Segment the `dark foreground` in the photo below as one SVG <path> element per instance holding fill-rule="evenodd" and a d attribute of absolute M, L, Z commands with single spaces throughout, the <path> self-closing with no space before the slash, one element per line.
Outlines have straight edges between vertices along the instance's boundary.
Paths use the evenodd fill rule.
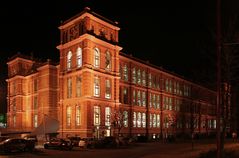
<path fill-rule="evenodd" d="M 13 153 L 8 154 L 2 153 L 0 154 L 0 158 L 13 158 L 17 157 L 26 158 L 32 158 L 36 157 L 49 158 L 91 158 L 95 157 L 100 158 L 157 158 L 161 157 L 166 158 L 195 158 L 199 157 L 200 153 L 206 152 L 212 149 L 215 149 L 216 145 L 214 141 L 203 140 L 205 141 L 195 141 L 194 147 L 193 151 L 190 141 L 188 142 L 164 143 L 160 142 L 142 143 L 137 143 L 133 145 L 119 148 L 115 149 L 81 149 L 77 147 L 70 151 L 59 150 L 49 149 L 48 150 L 44 149 L 39 146 L 33 152 Z M 234 142 L 228 141 L 225 145 L 225 149 L 236 151 L 235 155 L 236 154 L 239 158 L 239 142 Z"/>

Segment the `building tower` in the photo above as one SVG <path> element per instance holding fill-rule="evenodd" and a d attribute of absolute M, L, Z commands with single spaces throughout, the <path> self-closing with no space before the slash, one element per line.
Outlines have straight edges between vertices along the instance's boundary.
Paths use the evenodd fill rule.
<path fill-rule="evenodd" d="M 66 136 L 97 137 L 113 135 L 114 131 L 112 127 L 112 120 L 117 111 L 119 104 L 119 52 L 122 48 L 118 46 L 118 32 L 120 29 L 117 24 L 93 12 L 89 8 L 85 8 L 82 12 L 70 19 L 62 23 L 60 27 L 59 27 L 61 35 L 61 42 L 59 46 L 57 46 L 60 52 L 60 73 L 59 80 L 60 88 L 59 97 L 60 95 L 59 104 L 60 108 L 59 113 L 60 128 L 59 132 L 61 136 L 65 137 Z"/>

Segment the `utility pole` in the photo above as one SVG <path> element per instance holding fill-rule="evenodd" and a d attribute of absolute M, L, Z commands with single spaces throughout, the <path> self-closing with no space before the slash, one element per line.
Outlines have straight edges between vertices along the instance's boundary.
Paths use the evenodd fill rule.
<path fill-rule="evenodd" d="M 220 104 L 221 96 L 221 0 L 217 0 L 216 5 L 216 44 L 217 62 L 217 108 L 216 106 L 217 112 L 216 118 L 217 138 L 217 158 L 221 158 L 222 157 L 221 138 L 221 102 Z"/>

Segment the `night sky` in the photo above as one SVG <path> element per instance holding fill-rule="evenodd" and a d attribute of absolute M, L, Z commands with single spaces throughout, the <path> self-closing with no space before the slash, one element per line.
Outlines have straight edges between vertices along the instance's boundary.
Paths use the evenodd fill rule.
<path fill-rule="evenodd" d="M 84 7 L 89 6 L 95 12 L 113 21 L 118 21 L 121 28 L 119 36 L 119 43 L 123 48 L 122 52 L 129 54 L 141 59 L 151 61 L 149 62 L 186 77 L 191 78 L 203 79 L 203 77 L 199 77 L 201 73 L 210 73 L 208 66 L 213 65 L 211 58 L 215 52 L 215 22 L 216 16 L 215 12 L 216 0 L 165 0 L 161 1 L 153 0 L 144 1 L 102 0 L 63 0 L 61 1 L 7 1 L 0 5 L 0 17 L 1 21 L 0 28 L 0 50 L 1 56 L 0 60 L 1 64 L 0 69 L 1 73 L 0 78 L 0 83 L 3 85 L 7 76 L 6 63 L 8 58 L 19 52 L 28 55 L 32 54 L 36 57 L 45 59 L 49 58 L 58 61 L 59 59 L 59 53 L 56 47 L 59 43 L 59 32 L 58 27 L 62 21 L 64 21 L 82 11 Z M 237 0 L 224 0 L 223 7 L 224 21 L 226 21 L 228 16 L 234 14 L 239 6 Z M 4 106 L 5 102 L 1 103 L 1 107 L 0 112 L 5 110 Z M 1 86 L 1 91 L 5 94 L 6 88 Z M 1 98 L 6 98 L 2 94 Z M 199 75 L 195 77 L 195 74 Z"/>

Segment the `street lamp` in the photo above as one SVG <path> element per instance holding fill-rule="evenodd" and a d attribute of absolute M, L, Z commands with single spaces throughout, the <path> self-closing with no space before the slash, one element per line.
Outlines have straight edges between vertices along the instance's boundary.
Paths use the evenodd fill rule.
<path fill-rule="evenodd" d="M 216 44 L 217 62 L 217 107 L 216 105 L 217 113 L 216 117 L 217 119 L 217 127 L 216 125 L 217 131 L 217 158 L 221 158 L 222 156 L 221 139 L 221 110 L 220 106 L 221 94 L 220 88 L 221 90 L 221 0 L 217 0 L 216 5 L 216 26 L 216 35 L 217 33 L 216 40 Z"/>

